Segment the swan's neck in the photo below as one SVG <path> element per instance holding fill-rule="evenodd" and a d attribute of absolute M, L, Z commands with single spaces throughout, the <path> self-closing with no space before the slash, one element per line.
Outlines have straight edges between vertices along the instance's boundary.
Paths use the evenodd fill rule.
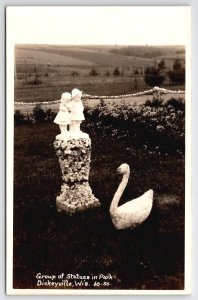
<path fill-rule="evenodd" d="M 120 199 L 123 193 L 128 182 L 130 172 L 125 172 L 127 173 L 124 173 L 122 180 L 113 198 L 110 208 L 110 213 L 112 213 L 116 212 L 118 205 Z"/>

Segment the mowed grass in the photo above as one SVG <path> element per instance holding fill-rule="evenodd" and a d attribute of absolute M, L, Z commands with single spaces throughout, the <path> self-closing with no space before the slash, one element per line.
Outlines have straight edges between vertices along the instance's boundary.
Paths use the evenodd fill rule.
<path fill-rule="evenodd" d="M 94 274 L 112 274 L 114 278 L 109 289 L 184 289 L 184 163 L 183 158 L 176 156 L 150 155 L 141 148 L 135 148 L 125 140 L 120 141 L 110 136 L 101 138 L 94 129 L 88 129 L 86 120 L 83 125 L 84 131 L 90 134 L 92 141 L 92 156 L 90 176 L 89 182 L 95 195 L 101 202 L 101 208 L 88 211 L 82 214 L 71 217 L 57 212 L 55 204 L 56 196 L 60 193 L 61 181 L 61 173 L 53 146 L 54 137 L 60 132 L 55 124 L 39 124 L 19 126 L 15 127 L 14 164 L 14 267 L 13 272 L 14 288 L 36 288 L 36 282 L 35 275 L 39 272 L 58 275 L 63 272 L 68 273 L 85 275 Z M 109 207 L 114 194 L 121 179 L 116 173 L 117 167 L 124 162 L 128 163 L 132 169 L 129 181 L 121 202 L 122 203 L 138 196 L 151 187 L 154 191 L 154 203 L 152 211 L 147 221 L 134 231 L 117 231 L 112 225 L 109 213 Z"/>

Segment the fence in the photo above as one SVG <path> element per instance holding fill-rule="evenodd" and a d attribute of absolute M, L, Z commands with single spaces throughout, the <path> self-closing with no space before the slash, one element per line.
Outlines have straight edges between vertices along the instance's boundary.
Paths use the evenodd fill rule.
<path fill-rule="evenodd" d="M 159 99 L 163 94 L 185 94 L 185 91 L 177 90 L 169 90 L 164 88 L 154 87 L 152 89 L 136 93 L 130 94 L 121 95 L 109 96 L 105 96 L 91 95 L 83 93 L 82 98 L 83 99 L 115 99 L 132 97 L 136 97 L 146 95 L 153 95 L 154 100 L 155 99 Z M 36 102 L 15 102 L 15 105 L 31 105 L 29 106 L 36 105 L 48 105 L 55 104 L 60 102 L 60 98 L 59 100 L 48 101 Z"/>

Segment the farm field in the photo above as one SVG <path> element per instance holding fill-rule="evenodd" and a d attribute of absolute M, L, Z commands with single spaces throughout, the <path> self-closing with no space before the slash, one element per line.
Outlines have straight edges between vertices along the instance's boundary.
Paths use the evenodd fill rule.
<path fill-rule="evenodd" d="M 123 66 L 127 67 L 132 64 L 137 67 L 143 64 L 150 65 L 153 61 L 150 59 L 135 57 L 130 57 L 123 55 L 116 54 L 109 52 L 106 48 L 102 51 L 97 49 L 93 49 L 92 47 L 86 48 L 76 46 L 42 46 L 36 49 L 28 49 L 24 46 L 17 46 L 16 51 L 16 57 L 24 54 L 28 56 L 33 56 L 38 55 L 38 60 L 40 57 L 40 63 L 45 63 L 42 60 L 44 54 L 46 57 L 53 57 L 52 54 L 62 56 L 63 60 L 65 58 L 65 64 L 74 65 L 81 65 L 86 63 L 89 64 L 96 64 L 110 66 L 114 66 L 118 64 L 118 66 Z M 52 59 L 52 65 L 57 64 L 55 60 L 56 59 Z M 71 63 L 66 63 L 70 57 L 71 59 Z M 78 60 L 80 60 L 83 63 L 78 63 Z M 73 62 L 72 64 L 72 60 L 74 58 Z M 74 62 L 76 58 L 76 63 Z"/>
<path fill-rule="evenodd" d="M 143 74 L 146 67 L 153 66 L 160 57 L 152 56 L 152 50 L 159 55 L 160 50 L 163 58 L 167 57 L 166 64 L 167 68 L 170 68 L 173 62 L 176 57 L 184 57 L 184 54 L 175 54 L 181 50 L 179 46 L 162 48 L 142 47 L 134 50 L 135 56 L 121 54 L 122 46 L 79 46 L 27 45 L 16 45 L 15 52 L 15 102 L 20 101 L 28 102 L 37 101 L 48 101 L 60 98 L 62 92 L 71 90 L 75 87 L 80 89 L 87 94 L 98 95 L 115 95 L 131 93 L 140 91 L 151 88 L 145 84 Z M 172 89 L 184 89 L 184 86 L 172 86 Z M 167 80 L 163 85 L 170 89 L 170 84 Z M 114 76 L 115 68 L 117 68 L 120 76 Z"/>

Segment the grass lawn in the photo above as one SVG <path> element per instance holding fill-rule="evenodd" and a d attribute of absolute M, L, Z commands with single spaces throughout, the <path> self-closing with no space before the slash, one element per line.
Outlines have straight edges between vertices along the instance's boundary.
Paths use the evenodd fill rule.
<path fill-rule="evenodd" d="M 100 137 L 93 127 L 86 128 L 86 122 L 84 123 L 85 131 L 90 134 L 92 141 L 92 156 L 90 178 L 89 182 L 94 194 L 101 201 L 101 208 L 89 211 L 71 217 L 57 212 L 55 205 L 56 196 L 60 193 L 61 182 L 61 173 L 53 146 L 54 138 L 60 132 L 55 124 L 40 124 L 15 126 L 14 167 L 14 271 L 13 277 L 14 288 L 36 288 L 36 274 L 40 272 L 44 274 L 51 274 L 68 273 L 85 275 L 110 273 L 113 277 L 108 288 L 113 289 L 184 289 L 184 157 L 173 155 L 152 154 L 141 148 L 134 147 L 131 141 L 117 139 L 110 136 Z M 109 213 L 109 207 L 114 194 L 121 179 L 116 174 L 117 167 L 125 162 L 131 166 L 131 175 L 121 203 L 136 197 L 152 187 L 154 191 L 154 205 L 150 216 L 141 226 L 133 231 L 117 231 L 112 225 Z M 93 288 L 100 290 L 101 286 Z"/>

